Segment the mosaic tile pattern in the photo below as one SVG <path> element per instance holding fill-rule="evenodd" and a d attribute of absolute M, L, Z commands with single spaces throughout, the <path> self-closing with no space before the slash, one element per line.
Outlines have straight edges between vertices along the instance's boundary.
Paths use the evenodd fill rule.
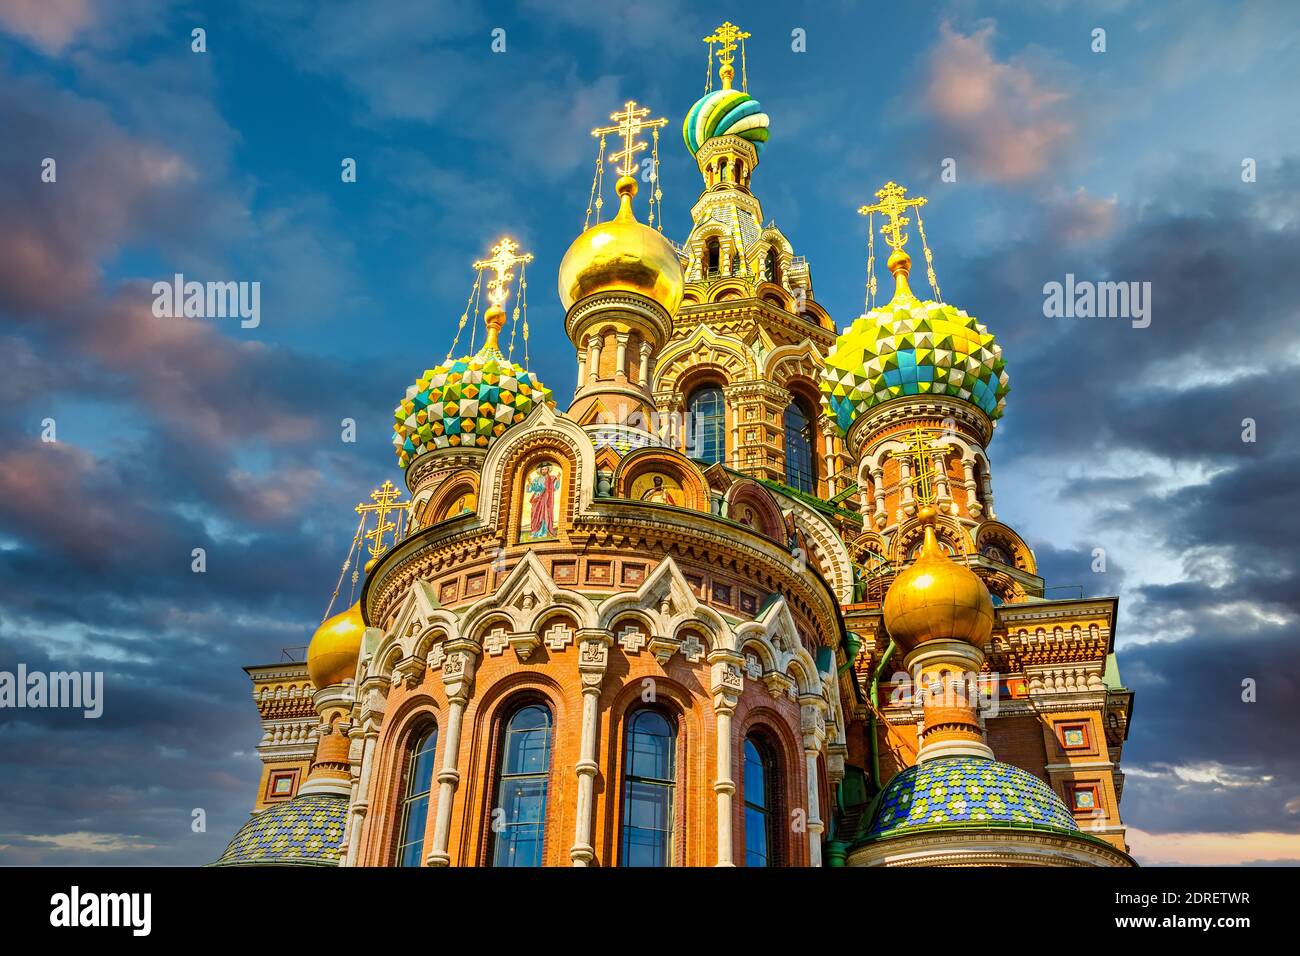
<path fill-rule="evenodd" d="M 344 831 L 348 800 L 344 796 L 323 794 L 308 794 L 296 797 L 290 801 L 273 805 L 257 814 L 242 827 L 214 866 L 244 865 L 337 865 Z"/>
<path fill-rule="evenodd" d="M 730 89 L 721 89 L 707 94 L 695 103 L 688 113 L 683 124 L 683 136 L 690 153 L 694 156 L 709 138 L 726 135 L 735 135 L 747 140 L 753 144 L 757 152 L 761 153 L 768 139 L 769 118 L 758 102 L 746 93 Z"/>
<path fill-rule="evenodd" d="M 877 404 L 902 395 L 936 394 L 958 398 L 976 405 L 995 420 L 1002 415 L 1009 386 L 1002 350 L 986 327 L 964 311 L 945 304 L 919 301 L 911 296 L 860 316 L 838 339 L 827 356 L 820 383 L 823 408 L 845 435 L 855 420 Z"/>
<path fill-rule="evenodd" d="M 393 441 L 400 466 L 405 469 L 418 455 L 436 448 L 463 446 L 484 448 L 509 427 L 522 421 L 537 404 L 551 401 L 551 392 L 530 372 L 508 360 L 498 349 L 483 349 L 478 354 L 427 370 L 416 383 L 408 388 L 406 396 L 395 410 Z"/>
<path fill-rule="evenodd" d="M 933 759 L 900 772 L 890 781 L 870 830 L 872 836 L 889 834 L 916 827 L 938 824 L 977 826 L 992 822 L 1050 826 L 1062 829 L 1077 830 L 1072 814 L 1045 782 L 1019 767 L 986 758 L 959 756 Z"/>

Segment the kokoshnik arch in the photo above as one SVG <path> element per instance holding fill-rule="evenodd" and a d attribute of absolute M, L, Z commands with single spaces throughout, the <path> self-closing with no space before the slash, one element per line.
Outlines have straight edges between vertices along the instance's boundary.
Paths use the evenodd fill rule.
<path fill-rule="evenodd" d="M 683 244 L 664 237 L 657 175 L 651 178 L 646 224 L 635 215 L 637 154 L 645 150 L 657 170 L 661 121 L 631 101 L 594 132 L 600 145 L 586 228 L 563 257 L 558 285 L 579 382 L 565 412 L 528 367 L 527 266 L 532 257 L 505 238 L 483 259 L 446 360 L 422 373 L 395 410 L 394 441 L 410 498 L 386 484 L 363 506 L 353 549 L 370 554 L 359 598 L 316 630 L 305 662 L 248 667 L 265 734 L 258 748 L 264 768 L 252 815 L 219 864 L 482 866 L 1130 865 L 1120 811 L 1120 757 L 1132 706 L 1113 655 L 1117 599 L 1048 599 L 1031 550 L 996 514 L 988 449 L 1009 388 L 1000 347 L 984 324 L 941 299 L 920 211 L 926 201 L 889 182 L 866 207 L 871 243 L 867 311 L 841 332 L 815 296 L 810 265 L 763 211 L 751 185 L 768 139 L 769 117 L 747 90 L 743 31 L 727 22 L 706 39 L 719 82 L 686 112 L 682 136 L 704 179 Z M 874 257 L 878 215 L 895 289 L 887 304 L 875 305 Z M 920 300 L 910 287 L 909 231 L 919 233 L 933 299 Z M 616 215 L 601 222 L 605 159 L 618 162 Z M 453 358 L 468 330 L 469 354 Z"/>

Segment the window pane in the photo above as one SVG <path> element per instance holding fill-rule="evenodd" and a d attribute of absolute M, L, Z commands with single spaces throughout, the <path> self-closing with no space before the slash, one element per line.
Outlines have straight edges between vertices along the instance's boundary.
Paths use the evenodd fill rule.
<path fill-rule="evenodd" d="M 406 790 L 402 805 L 397 858 L 397 865 L 417 867 L 423 865 L 422 851 L 427 821 L 429 797 L 432 783 L 438 733 L 436 726 L 414 742 L 408 761 L 405 785 Z"/>
<path fill-rule="evenodd" d="M 784 414 L 786 461 L 786 484 L 794 489 L 812 493 L 815 489 L 815 477 L 813 431 L 813 419 L 801 400 L 795 399 L 787 408 Z"/>
<path fill-rule="evenodd" d="M 725 408 L 723 390 L 716 387 L 706 387 L 693 392 L 688 402 L 689 419 L 686 440 L 686 453 L 691 457 L 713 464 L 723 460 L 725 453 Z"/>
<path fill-rule="evenodd" d="M 766 867 L 768 859 L 768 818 L 766 813 L 747 806 L 745 812 L 745 838 L 746 866 Z"/>
<path fill-rule="evenodd" d="M 670 866 L 673 840 L 676 725 L 671 719 L 658 710 L 644 707 L 628 719 L 626 727 L 620 866 Z"/>
<path fill-rule="evenodd" d="M 542 865 L 551 737 L 551 719 L 549 710 L 539 705 L 528 705 L 514 714 L 506 727 L 496 803 L 490 818 L 493 834 L 492 865 L 518 867 Z"/>
<path fill-rule="evenodd" d="M 766 810 L 767 797 L 766 776 L 766 769 L 764 760 L 753 740 L 747 738 L 745 742 L 744 785 L 744 801 L 748 804 L 753 804 Z"/>

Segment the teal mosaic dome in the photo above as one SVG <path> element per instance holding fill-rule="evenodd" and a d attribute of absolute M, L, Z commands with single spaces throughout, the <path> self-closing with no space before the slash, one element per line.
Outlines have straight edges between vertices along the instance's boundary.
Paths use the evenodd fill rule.
<path fill-rule="evenodd" d="M 769 118 L 758 102 L 746 93 L 731 89 L 720 89 L 706 94 L 692 106 L 683 123 L 683 136 L 687 147 L 694 156 L 708 139 L 725 135 L 734 135 L 749 141 L 760 155 L 769 137 Z"/>
<path fill-rule="evenodd" d="M 214 866 L 261 865 L 338 865 L 348 806 L 347 797 L 331 794 L 304 794 L 283 803 L 275 804 L 256 814 L 240 829 Z"/>
<path fill-rule="evenodd" d="M 983 757 L 954 756 L 935 758 L 906 769 L 896 775 L 887 786 L 867 835 L 871 837 L 895 835 L 915 828 L 932 826 L 965 827 L 1020 825 L 1049 827 L 1065 830 L 1078 830 L 1072 814 L 1047 784 L 1034 775 L 1016 766 Z"/>
<path fill-rule="evenodd" d="M 835 421 L 842 435 L 847 434 L 854 422 L 876 405 L 900 396 L 929 394 L 949 396 L 974 404 L 994 420 L 1002 416 L 1009 387 L 1001 348 L 986 327 L 964 311 L 947 304 L 918 300 L 908 293 L 856 319 L 831 348 L 824 364 L 820 386 L 823 410 Z"/>
<path fill-rule="evenodd" d="M 395 409 L 393 441 L 400 466 L 405 469 L 418 455 L 434 449 L 463 446 L 485 448 L 508 428 L 524 420 L 537 404 L 551 401 L 551 392 L 530 372 L 512 362 L 494 346 L 487 346 L 474 355 L 426 370 Z"/>

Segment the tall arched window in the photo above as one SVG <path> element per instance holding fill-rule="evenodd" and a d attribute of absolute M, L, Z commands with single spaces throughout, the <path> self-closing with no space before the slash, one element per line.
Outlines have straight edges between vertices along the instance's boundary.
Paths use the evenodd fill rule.
<path fill-rule="evenodd" d="M 500 759 L 496 800 L 489 815 L 492 837 L 490 865 L 501 867 L 526 867 L 542 865 L 550 754 L 552 742 L 552 721 L 549 709 L 541 703 L 528 703 L 514 712 L 504 727 L 500 744 Z"/>
<path fill-rule="evenodd" d="M 637 709 L 626 722 L 620 866 L 670 866 L 673 844 L 676 738 L 676 722 L 657 708 Z"/>
<path fill-rule="evenodd" d="M 775 798 L 776 774 L 775 758 L 769 745 L 760 738 L 752 735 L 746 737 L 744 747 L 743 787 L 745 823 L 745 866 L 763 867 L 776 865 L 778 861 L 777 820 L 777 802 Z"/>
<path fill-rule="evenodd" d="M 784 414 L 785 449 L 786 453 L 786 483 L 790 488 L 814 494 L 816 487 L 816 463 L 813 440 L 813 416 L 804 399 L 796 395 L 787 407 Z"/>
<path fill-rule="evenodd" d="M 765 276 L 766 280 L 774 283 L 780 283 L 779 262 L 775 249 L 769 249 L 766 255 L 765 268 Z"/>
<path fill-rule="evenodd" d="M 412 738 L 407 757 L 396 860 L 398 867 L 420 867 L 423 862 L 423 846 L 428 816 L 428 809 L 435 764 L 435 756 L 438 734 L 436 725 Z"/>
<path fill-rule="evenodd" d="M 714 276 L 718 273 L 720 266 L 720 240 L 716 237 L 710 237 L 706 243 L 706 276 Z"/>
<path fill-rule="evenodd" d="M 725 412 L 724 395 L 721 387 L 707 386 L 693 392 L 688 401 L 688 428 L 686 453 L 691 457 L 712 464 L 723 461 L 725 456 Z"/>

